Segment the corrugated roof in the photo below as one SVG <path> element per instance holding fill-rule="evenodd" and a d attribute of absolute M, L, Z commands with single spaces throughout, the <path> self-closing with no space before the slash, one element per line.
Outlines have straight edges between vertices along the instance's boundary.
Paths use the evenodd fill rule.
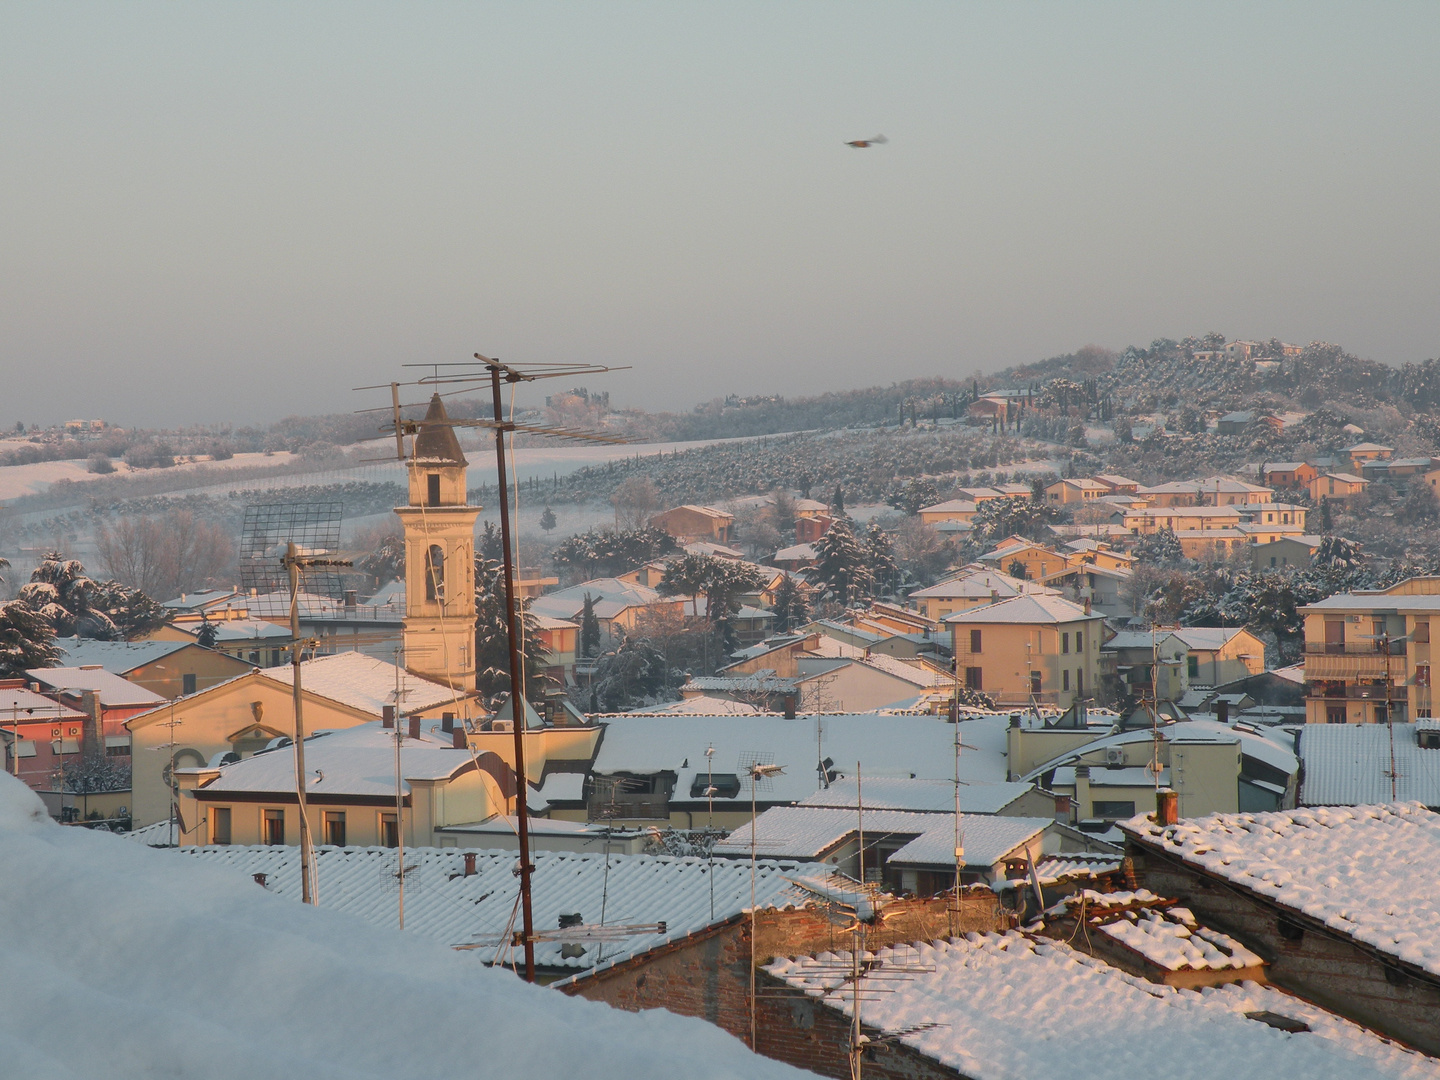
<path fill-rule="evenodd" d="M 129 706 L 150 706 L 164 703 L 167 699 L 100 667 L 79 667 L 33 668 L 26 673 L 33 680 L 56 691 L 95 691 L 102 706 L 120 707 Z"/>
<path fill-rule="evenodd" d="M 1415 724 L 1393 724 L 1394 788 L 1391 781 L 1392 733 L 1388 724 L 1306 724 L 1299 732 L 1299 755 L 1304 767 L 1298 801 L 1303 805 L 1351 805 L 1397 801 L 1417 801 L 1432 807 L 1440 807 L 1440 750 L 1419 747 Z"/>
<path fill-rule="evenodd" d="M 865 809 L 954 814 L 956 787 L 952 780 L 892 778 L 864 779 L 859 789 Z M 1033 788 L 1033 784 L 1016 782 L 972 783 L 959 785 L 961 813 L 995 814 Z M 857 807 L 857 783 L 852 779 L 839 779 L 802 800 L 798 805 L 814 807 L 853 808 Z"/>
<path fill-rule="evenodd" d="M 561 956 L 562 941 L 536 942 L 536 963 L 543 968 L 599 969 L 738 915 L 749 908 L 751 883 L 749 862 L 643 855 L 533 852 L 532 901 L 536 928 L 556 930 L 561 914 L 578 914 L 586 925 L 600 924 L 602 908 L 606 925 L 667 924 L 664 933 L 640 933 L 613 943 L 585 942 L 581 956 Z M 465 876 L 462 849 L 407 848 L 406 930 L 451 946 L 485 942 L 477 957 L 489 963 L 496 955 L 495 943 L 509 934 L 518 892 L 514 852 L 480 852 L 474 876 Z M 396 927 L 395 852 L 392 848 L 320 848 L 316 848 L 318 906 L 342 910 L 381 927 Z M 252 874 L 266 873 L 266 890 L 300 901 L 299 848 L 294 846 L 210 846 L 178 849 L 174 856 L 234 869 L 236 891 L 257 889 Z M 761 859 L 755 877 L 756 903 L 762 907 L 786 906 L 802 902 L 789 877 L 821 875 L 823 869 L 798 862 Z"/>

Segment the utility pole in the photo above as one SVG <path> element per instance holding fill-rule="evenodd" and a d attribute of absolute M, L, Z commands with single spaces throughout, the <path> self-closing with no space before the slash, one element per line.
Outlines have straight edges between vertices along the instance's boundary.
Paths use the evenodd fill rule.
<path fill-rule="evenodd" d="M 304 734 L 301 679 L 302 643 L 300 636 L 298 602 L 300 574 L 299 550 L 293 541 L 288 541 L 285 560 L 291 594 L 290 613 L 292 676 L 292 694 L 294 718 L 294 734 L 293 741 L 301 855 L 302 903 L 315 904 L 313 875 L 314 868 L 314 852 L 308 817 L 304 755 Z"/>
<path fill-rule="evenodd" d="M 524 672 L 520 649 L 520 628 L 515 597 L 507 470 L 505 458 L 505 431 L 501 385 L 502 366 L 494 361 L 484 361 L 490 373 L 495 427 L 499 511 L 504 574 L 510 683 L 510 693 L 517 793 L 516 806 L 525 980 L 534 983 L 534 932 L 531 885 L 534 868 L 530 861 L 524 739 L 526 721 Z"/>

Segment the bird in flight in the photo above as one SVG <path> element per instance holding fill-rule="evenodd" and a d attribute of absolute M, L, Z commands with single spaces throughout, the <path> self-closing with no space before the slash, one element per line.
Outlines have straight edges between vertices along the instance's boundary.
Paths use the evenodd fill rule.
<path fill-rule="evenodd" d="M 867 139 L 859 139 L 845 142 L 845 145 L 855 148 L 868 148 L 885 144 L 889 141 L 882 133 Z"/>

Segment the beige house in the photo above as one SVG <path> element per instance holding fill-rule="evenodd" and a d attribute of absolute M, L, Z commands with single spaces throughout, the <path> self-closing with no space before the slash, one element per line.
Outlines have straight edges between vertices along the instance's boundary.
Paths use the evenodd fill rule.
<path fill-rule="evenodd" d="M 258 665 L 199 646 L 191 639 L 180 641 L 153 640 L 116 642 L 77 638 L 57 638 L 55 644 L 63 650 L 61 664 L 68 666 L 97 666 L 170 700 L 204 690 L 243 674 Z"/>
<path fill-rule="evenodd" d="M 1045 703 L 1065 708 L 1093 694 L 1098 687 L 1100 651 L 1103 617 L 1061 597 L 1027 594 L 1005 601 L 955 614 L 944 620 L 951 629 L 957 677 L 967 686 L 983 692 L 1004 704 Z"/>
<path fill-rule="evenodd" d="M 918 515 L 923 524 L 934 525 L 947 522 L 970 524 L 977 510 L 977 501 L 970 499 L 953 499 L 919 509 Z"/>
<path fill-rule="evenodd" d="M 131 718 L 126 723 L 132 739 L 133 820 L 137 827 L 168 819 L 172 800 L 170 781 L 175 769 L 202 767 L 229 753 L 243 758 L 264 748 L 272 739 L 294 736 L 294 710 L 290 667 L 250 671 L 238 677 Z M 353 651 L 314 659 L 302 664 L 303 719 L 307 731 L 348 728 L 379 718 L 384 705 L 394 705 L 398 685 L 402 714 L 416 713 L 437 718 L 448 711 L 462 718 L 474 712 L 473 694 L 460 693 L 458 701 L 450 689 Z"/>
<path fill-rule="evenodd" d="M 723 544 L 728 543 L 730 530 L 733 523 L 733 515 L 713 507 L 690 504 L 686 504 L 655 515 L 649 520 L 651 526 L 662 530 L 681 541 L 711 541 Z"/>
<path fill-rule="evenodd" d="M 1440 620 L 1440 576 L 1409 578 L 1386 589 L 1338 594 L 1301 609 L 1304 619 L 1307 723 L 1349 723 L 1384 722 L 1387 718 L 1402 722 L 1433 717 L 1431 626 Z"/>
<path fill-rule="evenodd" d="M 1370 482 L 1362 477 L 1347 473 L 1326 473 L 1315 477 L 1309 483 L 1308 487 L 1311 497 L 1317 502 L 1323 499 L 1347 500 L 1357 495 L 1362 494 Z"/>
<path fill-rule="evenodd" d="M 1078 505 L 1116 492 L 1114 489 L 1094 479 L 1064 479 L 1045 488 L 1045 495 L 1047 502 L 1057 505 Z"/>
<path fill-rule="evenodd" d="M 912 592 L 909 599 L 926 619 L 941 623 L 950 615 L 973 608 L 989 605 L 1027 593 L 1046 595 L 1058 595 L 1057 591 L 1035 582 L 1015 578 L 999 570 L 972 563 L 959 574 L 949 580 Z"/>
<path fill-rule="evenodd" d="M 503 814 L 511 806 L 516 786 L 513 771 L 493 754 L 473 756 L 465 745 L 463 728 L 458 739 L 431 720 L 408 727 L 400 721 L 400 808 L 396 806 L 395 730 L 373 721 L 342 731 L 323 731 L 305 739 L 307 815 L 314 843 L 329 846 L 396 846 L 401 834 L 407 846 L 438 846 L 437 829 Z M 180 845 L 297 845 L 300 837 L 293 748 L 288 742 L 236 761 L 175 771 L 180 793 Z"/>
<path fill-rule="evenodd" d="M 1024 580 L 1042 581 L 1067 567 L 1068 563 L 1067 557 L 1042 544 L 1021 537 L 1013 536 L 1001 542 L 995 549 L 978 557 L 978 561 L 1013 575 L 1016 562 L 1024 567 Z"/>
<path fill-rule="evenodd" d="M 1383 460 L 1389 460 L 1393 454 L 1393 448 L 1370 442 L 1361 442 L 1345 449 L 1343 453 L 1350 458 L 1353 470 L 1360 471 L 1367 462 Z"/>
<path fill-rule="evenodd" d="M 1265 670 L 1265 644 L 1252 633 L 1242 627 L 1177 627 L 1169 632 L 1186 645 L 1187 682 L 1193 686 L 1218 686 L 1261 673 Z"/>

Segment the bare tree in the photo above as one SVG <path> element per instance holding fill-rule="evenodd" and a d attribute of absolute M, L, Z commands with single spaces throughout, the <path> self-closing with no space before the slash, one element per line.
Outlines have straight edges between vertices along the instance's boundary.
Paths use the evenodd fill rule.
<path fill-rule="evenodd" d="M 660 492 L 649 478 L 629 478 L 617 488 L 612 498 L 616 516 L 616 528 L 621 531 L 638 530 L 646 527 L 651 516 L 661 509 Z"/>
<path fill-rule="evenodd" d="M 199 520 L 190 511 L 180 510 L 155 518 L 143 516 L 123 516 L 112 525 L 101 522 L 95 536 L 101 567 L 109 577 L 155 597 L 167 598 L 201 588 L 218 580 L 231 568 L 235 557 L 233 544 L 220 525 Z"/>

